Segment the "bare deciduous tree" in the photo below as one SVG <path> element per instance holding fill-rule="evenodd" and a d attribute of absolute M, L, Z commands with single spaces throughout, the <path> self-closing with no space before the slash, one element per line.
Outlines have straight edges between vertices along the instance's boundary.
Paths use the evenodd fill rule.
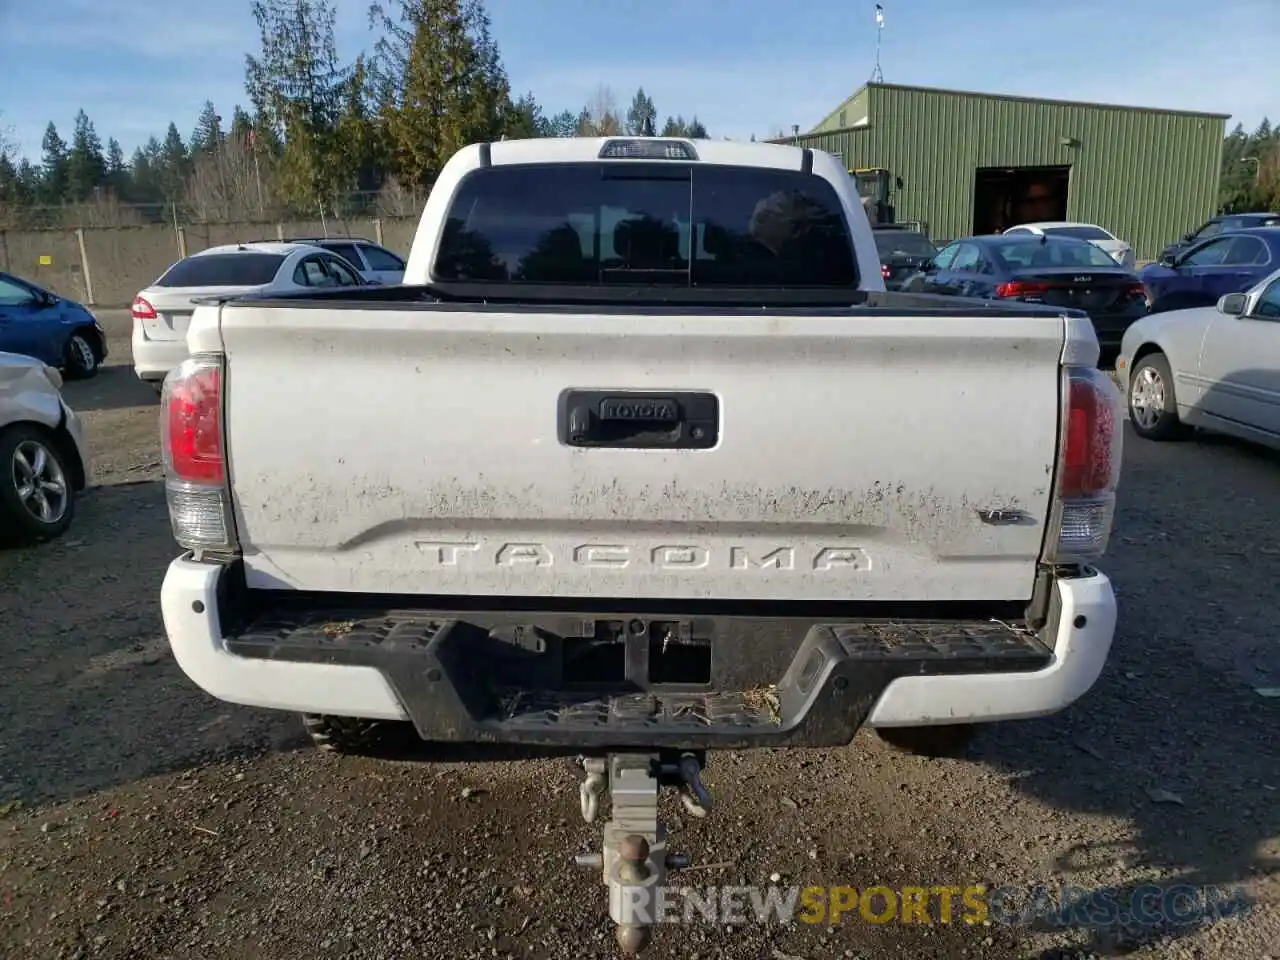
<path fill-rule="evenodd" d="M 67 205 L 62 214 L 63 223 L 69 227 L 101 228 L 106 227 L 137 226 L 144 222 L 136 208 L 122 204 L 114 193 L 108 189 L 97 188 L 89 198 L 76 204 Z"/>
<path fill-rule="evenodd" d="M 255 160 L 254 148 L 248 137 L 225 136 L 215 149 L 203 152 L 196 161 L 193 170 L 186 183 L 185 198 L 190 214 L 198 222 L 247 222 L 265 218 L 278 208 L 269 156 L 260 154 Z"/>
<path fill-rule="evenodd" d="M 397 177 L 391 176 L 386 181 L 377 196 L 376 202 L 377 216 L 382 217 L 413 217 L 419 215 L 425 202 L 426 189 L 421 191 L 412 185 L 406 187 Z"/>
<path fill-rule="evenodd" d="M 620 134 L 623 128 L 615 97 L 611 89 L 601 83 L 587 103 L 581 116 L 578 132 L 580 136 L 612 136 Z"/>

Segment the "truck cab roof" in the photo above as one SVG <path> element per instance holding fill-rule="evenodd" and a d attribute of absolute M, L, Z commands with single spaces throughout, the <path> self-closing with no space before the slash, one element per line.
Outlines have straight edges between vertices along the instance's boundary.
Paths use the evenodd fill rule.
<path fill-rule="evenodd" d="M 606 146 L 636 145 L 637 152 L 658 147 L 683 147 L 692 152 L 694 157 L 669 157 L 674 160 L 694 160 L 700 163 L 785 169 L 801 169 L 805 153 L 815 153 L 805 148 L 768 143 L 661 137 L 612 136 L 608 137 L 543 138 L 499 141 L 463 149 L 487 153 L 491 164 L 568 163 L 607 159 L 619 162 L 652 161 L 652 156 L 610 157 L 603 156 Z"/>

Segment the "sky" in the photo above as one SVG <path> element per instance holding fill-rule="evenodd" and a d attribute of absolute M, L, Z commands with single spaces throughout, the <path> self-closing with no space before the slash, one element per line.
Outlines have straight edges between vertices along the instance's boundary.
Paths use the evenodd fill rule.
<path fill-rule="evenodd" d="M 659 114 L 698 115 L 713 137 L 769 137 L 796 124 L 807 131 L 871 76 L 875 61 L 876 25 L 872 0 L 487 0 L 494 32 L 515 94 L 531 90 L 548 113 L 581 108 L 603 84 L 624 110 L 639 85 L 654 99 Z M 885 0 L 880 69 L 886 82 L 1009 94 L 1229 113 L 1251 131 L 1266 114 L 1280 122 L 1280 0 Z M 102 139 L 117 137 L 127 154 L 152 135 L 162 137 L 171 119 L 186 138 L 206 98 L 229 120 L 234 104 L 244 102 L 244 56 L 259 46 L 248 0 L 0 0 L 0 123 L 22 154 L 38 160 L 42 135 L 50 119 L 68 140 L 77 109 L 85 109 Z M 368 45 L 367 0 L 337 0 L 339 51 L 350 58 Z"/>

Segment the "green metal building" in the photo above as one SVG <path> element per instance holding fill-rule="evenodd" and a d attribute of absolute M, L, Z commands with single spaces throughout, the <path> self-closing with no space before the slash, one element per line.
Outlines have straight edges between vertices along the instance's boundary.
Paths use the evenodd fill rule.
<path fill-rule="evenodd" d="M 1152 259 L 1164 246 L 1216 213 L 1220 165 L 1227 115 L 1036 99 L 876 83 L 858 89 L 811 132 L 782 140 L 835 154 L 851 169 L 886 169 L 897 220 L 923 221 L 935 241 L 994 231 L 1032 220 L 1067 220 L 1098 224 L 1132 245 L 1139 259 Z"/>

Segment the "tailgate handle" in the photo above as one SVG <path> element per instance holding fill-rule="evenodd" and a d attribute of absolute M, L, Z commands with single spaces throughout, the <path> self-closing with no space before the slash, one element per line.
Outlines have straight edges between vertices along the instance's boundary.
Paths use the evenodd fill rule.
<path fill-rule="evenodd" d="M 716 445 L 719 432 L 719 401 L 715 395 L 707 392 L 650 393 L 627 390 L 602 391 L 570 389 L 561 393 L 558 414 L 558 435 L 562 444 L 576 447 L 630 449 L 706 449 Z"/>

